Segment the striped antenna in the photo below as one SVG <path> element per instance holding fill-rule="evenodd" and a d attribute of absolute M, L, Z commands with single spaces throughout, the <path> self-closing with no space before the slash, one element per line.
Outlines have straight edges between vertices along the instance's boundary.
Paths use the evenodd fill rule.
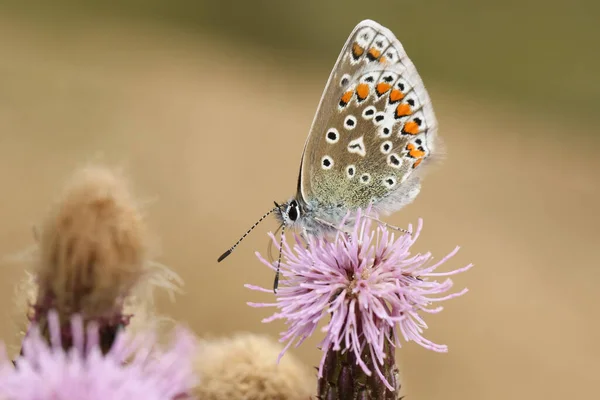
<path fill-rule="evenodd" d="M 219 257 L 217 261 L 220 262 L 230 255 L 240 243 L 243 239 L 247 237 L 250 232 L 261 222 L 268 216 L 275 211 L 278 210 L 280 206 L 276 204 L 276 207 L 272 209 L 263 215 L 257 222 L 252 225 L 234 245 Z"/>

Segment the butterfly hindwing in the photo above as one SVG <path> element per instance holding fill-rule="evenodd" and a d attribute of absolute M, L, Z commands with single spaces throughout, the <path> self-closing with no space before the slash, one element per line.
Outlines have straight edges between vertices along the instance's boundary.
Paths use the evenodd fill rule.
<path fill-rule="evenodd" d="M 437 127 L 437 123 L 428 94 L 421 79 L 400 43 L 390 31 L 375 22 L 367 20 L 358 24 L 347 40 L 328 80 L 304 149 L 299 186 L 302 197 L 306 202 L 313 202 L 321 206 L 342 206 L 353 209 L 392 199 L 408 187 L 408 181 L 413 174 L 432 154 Z M 386 204 L 387 209 L 394 208 L 394 204 Z M 399 200 L 396 208 L 403 206 Z"/>

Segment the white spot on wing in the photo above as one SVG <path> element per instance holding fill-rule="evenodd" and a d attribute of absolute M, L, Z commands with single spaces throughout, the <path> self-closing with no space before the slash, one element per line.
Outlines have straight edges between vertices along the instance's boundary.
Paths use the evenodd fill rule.
<path fill-rule="evenodd" d="M 357 125 L 357 121 L 356 117 L 350 115 L 346 117 L 344 121 L 344 126 L 347 130 L 351 130 L 355 129 L 356 125 Z"/>
<path fill-rule="evenodd" d="M 397 181 L 395 177 L 393 176 L 387 176 L 382 179 L 382 182 L 384 186 L 390 189 L 394 187 L 396 185 Z"/>
<path fill-rule="evenodd" d="M 350 142 L 347 147 L 348 151 L 351 153 L 359 154 L 363 158 L 366 154 L 366 148 L 364 144 L 364 141 L 363 136 L 360 137 L 351 141 Z"/>
<path fill-rule="evenodd" d="M 373 117 L 376 112 L 376 108 L 373 106 L 368 106 L 363 110 L 362 117 L 365 119 L 369 119 L 373 118 Z"/>
<path fill-rule="evenodd" d="M 373 41 L 372 46 L 373 47 L 374 47 L 381 52 L 387 48 L 389 44 L 389 40 L 383 35 L 382 34 L 378 34 Z"/>
<path fill-rule="evenodd" d="M 383 142 L 380 147 L 380 149 L 383 154 L 389 154 L 393 147 L 393 144 L 390 140 Z"/>
<path fill-rule="evenodd" d="M 377 126 L 378 126 L 384 123 L 386 114 L 385 113 L 385 112 L 380 111 L 375 114 L 373 118 L 373 123 Z"/>
<path fill-rule="evenodd" d="M 331 144 L 337 143 L 339 140 L 340 135 L 339 134 L 338 130 L 334 128 L 331 128 L 327 130 L 326 135 L 326 141 Z"/>
<path fill-rule="evenodd" d="M 375 31 L 370 27 L 366 26 L 359 30 L 356 34 L 348 52 L 348 57 L 351 64 L 355 65 L 363 59 L 372 41 L 375 36 Z M 360 56 L 356 59 L 354 58 L 352 53 L 352 49 L 354 45 L 360 46 L 363 50 Z"/>
<path fill-rule="evenodd" d="M 342 87 L 346 87 L 350 81 L 351 77 L 349 74 L 344 74 L 340 80 L 340 86 Z"/>
<path fill-rule="evenodd" d="M 328 170 L 332 168 L 334 164 L 333 158 L 327 155 L 325 155 L 322 159 L 321 161 L 321 165 L 324 170 Z"/>
<path fill-rule="evenodd" d="M 392 64 L 393 64 L 399 61 L 400 58 L 397 51 L 392 47 L 390 46 L 384 54 L 383 56 Z"/>
<path fill-rule="evenodd" d="M 398 169 L 400 169 L 402 165 L 402 158 L 397 155 L 399 154 L 393 153 L 387 156 L 387 163 L 390 167 Z"/>
<path fill-rule="evenodd" d="M 375 31 L 371 28 L 369 27 L 365 27 L 363 28 L 357 32 L 356 37 L 356 43 L 357 43 L 362 47 L 366 49 L 371 43 L 375 35 L 374 34 Z"/>
<path fill-rule="evenodd" d="M 346 171 L 348 179 L 352 179 L 355 176 L 356 172 L 356 166 L 352 164 L 346 167 Z"/>
<path fill-rule="evenodd" d="M 392 128 L 391 128 L 388 126 L 383 126 L 379 128 L 378 135 L 381 138 L 389 138 L 392 134 Z"/>
<path fill-rule="evenodd" d="M 409 92 L 412 88 L 412 86 L 408 84 L 408 82 L 404 79 L 401 77 L 400 76 L 394 84 L 394 87 L 401 91 L 401 92 L 405 94 Z"/>

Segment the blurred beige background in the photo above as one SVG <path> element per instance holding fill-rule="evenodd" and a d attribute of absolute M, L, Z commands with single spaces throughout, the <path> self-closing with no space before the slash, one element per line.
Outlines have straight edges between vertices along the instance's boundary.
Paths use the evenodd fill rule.
<path fill-rule="evenodd" d="M 31 230 L 72 170 L 94 159 L 124 166 L 142 197 L 154 200 L 149 209 L 151 226 L 161 239 L 161 261 L 173 267 L 185 280 L 186 293 L 173 304 L 162 298 L 161 310 L 191 325 L 200 335 L 222 335 L 244 330 L 276 336 L 284 324 L 260 324 L 270 311 L 247 307 L 246 301 L 270 301 L 270 296 L 250 292 L 243 283 L 271 286 L 273 276 L 252 254 L 267 248 L 266 232 L 276 228 L 274 220 L 264 223 L 221 265 L 215 259 L 276 201 L 283 201 L 294 193 L 302 148 L 325 81 L 347 35 L 360 19 L 373 18 L 395 30 L 430 89 L 448 154 L 443 165 L 430 173 L 416 202 L 388 219 L 391 224 L 404 225 L 423 217 L 426 225 L 418 247 L 440 258 L 457 244 L 463 247 L 447 269 L 474 262 L 476 268 L 456 279 L 457 289 L 467 285 L 471 293 L 447 303 L 445 312 L 429 317 L 428 338 L 450 345 L 449 354 L 435 354 L 410 343 L 398 351 L 405 393 L 412 399 L 555 399 L 596 397 L 600 373 L 600 324 L 598 316 L 600 269 L 595 247 L 599 242 L 599 173 L 600 83 L 598 50 L 600 8 L 595 1 L 575 1 L 567 7 L 558 1 L 480 2 L 473 0 L 410 2 L 399 1 L 257 2 L 121 1 L 47 2 L 37 1 L 0 3 L 0 181 L 3 186 L 0 213 L 0 254 L 12 254 L 32 243 Z M 13 335 L 9 317 L 14 286 L 21 273 L 14 265 L 2 268 L 1 299 L 6 315 L 0 329 L 3 338 Z M 310 365 L 318 364 L 317 336 L 292 352 Z"/>

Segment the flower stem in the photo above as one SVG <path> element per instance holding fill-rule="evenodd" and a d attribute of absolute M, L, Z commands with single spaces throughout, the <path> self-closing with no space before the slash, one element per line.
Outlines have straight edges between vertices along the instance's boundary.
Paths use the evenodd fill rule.
<path fill-rule="evenodd" d="M 363 353 L 361 358 L 372 372 L 369 377 L 356 362 L 356 357 L 352 351 L 345 350 L 335 351 L 330 347 L 327 352 L 323 368 L 323 373 L 318 382 L 318 399 L 323 400 L 398 400 L 400 386 L 398 369 L 395 363 L 395 355 L 394 348 L 386 340 L 384 364 L 379 367 L 386 379 L 396 390 L 392 391 L 388 388 L 375 371 L 374 361 L 370 354 Z"/>

